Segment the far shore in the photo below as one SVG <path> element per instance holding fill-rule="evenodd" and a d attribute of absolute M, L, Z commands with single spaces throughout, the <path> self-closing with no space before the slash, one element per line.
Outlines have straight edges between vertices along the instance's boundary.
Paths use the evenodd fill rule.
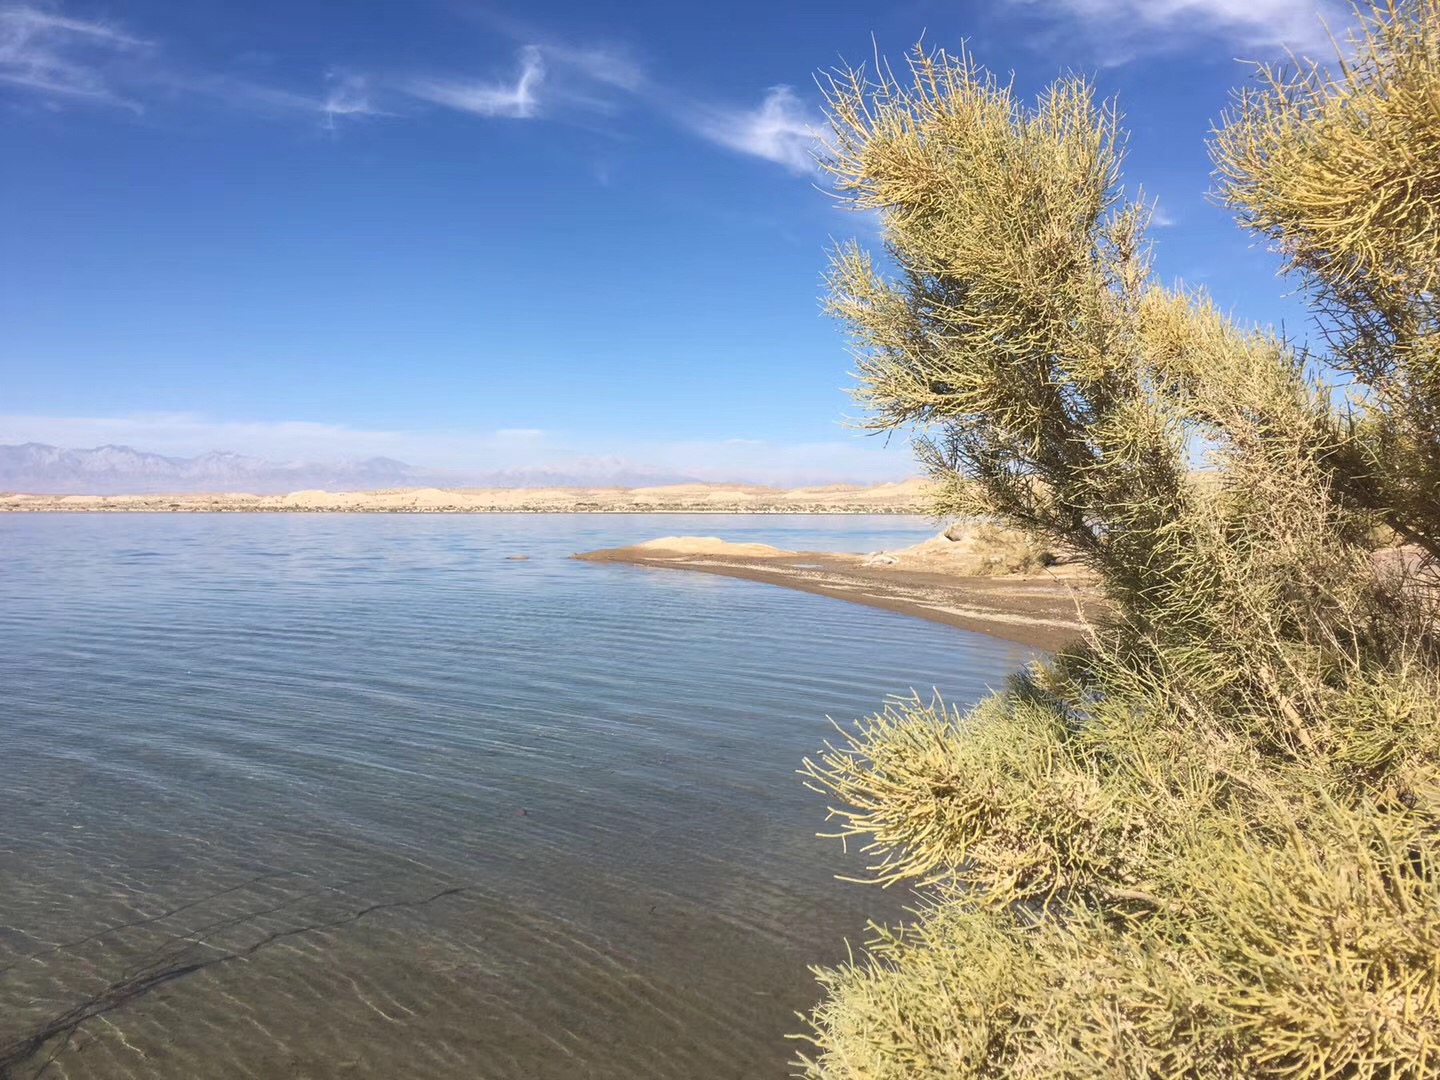
<path fill-rule="evenodd" d="M 1083 634 L 1086 616 L 1100 607 L 1091 578 L 1078 566 L 1022 567 L 991 565 L 1013 555 L 1014 533 L 992 538 L 968 529 L 948 542 L 946 533 L 906 549 L 883 553 L 791 552 L 759 544 L 735 544 L 716 538 L 670 537 L 629 547 L 576 554 L 577 559 L 720 575 L 776 585 L 873 606 L 1050 651 Z M 128 513 L 569 514 L 846 515 L 875 514 L 919 515 L 929 512 L 927 484 L 914 479 L 895 483 L 783 489 L 749 485 L 689 484 L 638 488 L 602 487 L 402 489 L 356 492 L 301 491 L 278 496 L 239 493 L 105 495 L 0 493 L 0 513 Z"/>
<path fill-rule="evenodd" d="M 1099 611 L 1100 601 L 1089 575 L 1080 566 L 1066 565 L 1023 573 L 975 574 L 973 561 L 961 557 L 963 545 L 956 544 L 956 558 L 947 555 L 942 538 L 891 553 L 790 552 L 758 544 L 734 544 L 716 538 L 670 537 L 634 546 L 576 554 L 576 559 L 668 570 L 686 570 L 772 584 L 901 613 L 1051 651 L 1083 635 L 1086 617 Z"/>
<path fill-rule="evenodd" d="M 787 489 L 735 484 L 686 484 L 637 488 L 601 487 L 402 489 L 356 492 L 299 491 L 287 494 L 259 495 L 245 493 L 101 495 L 0 493 L 0 512 L 186 512 L 299 513 L 572 513 L 849 514 L 917 514 L 927 512 L 926 485 L 921 479 L 865 486 L 841 484 Z"/>

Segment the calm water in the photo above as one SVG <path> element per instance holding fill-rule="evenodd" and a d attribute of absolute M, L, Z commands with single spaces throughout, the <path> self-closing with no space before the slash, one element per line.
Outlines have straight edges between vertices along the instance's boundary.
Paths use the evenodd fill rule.
<path fill-rule="evenodd" d="M 867 550 L 910 543 L 931 531 L 923 520 L 887 518 L 609 516 L 9 515 L 0 523 L 0 1077 L 748 1078 L 784 1076 L 797 1046 L 784 1038 L 816 995 L 806 964 L 838 960 L 870 916 L 893 917 L 905 897 L 832 879 L 859 866 L 833 842 L 815 839 L 826 808 L 793 771 L 827 737 L 827 714 L 846 721 L 911 686 L 973 700 L 1028 655 L 1020 647 L 874 609 L 742 581 L 568 560 L 571 552 L 677 533 L 718 534 L 797 547 Z"/>

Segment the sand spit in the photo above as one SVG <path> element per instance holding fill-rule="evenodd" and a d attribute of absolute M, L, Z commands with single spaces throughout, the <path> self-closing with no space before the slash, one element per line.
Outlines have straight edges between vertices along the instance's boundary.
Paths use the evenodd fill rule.
<path fill-rule="evenodd" d="M 972 532 L 953 530 L 910 548 L 870 554 L 784 551 L 759 544 L 731 544 L 714 537 L 669 537 L 629 547 L 588 552 L 574 557 L 583 560 L 702 572 L 773 584 L 895 611 L 1045 649 L 1054 649 L 1078 636 L 1083 631 L 1083 613 L 1096 611 L 1099 602 L 1091 580 L 1082 567 L 1067 563 L 1028 573 L 987 573 L 993 566 L 984 545 L 976 542 Z"/>
<path fill-rule="evenodd" d="M 439 513 L 533 512 L 553 513 L 920 513 L 925 509 L 925 482 L 918 480 L 867 486 L 836 485 L 788 490 L 757 486 L 710 484 L 689 484 L 639 488 L 608 487 L 405 489 L 357 492 L 300 491 L 285 495 L 221 494 L 134 495 L 57 495 L 0 493 L 0 512 L 266 512 Z"/>

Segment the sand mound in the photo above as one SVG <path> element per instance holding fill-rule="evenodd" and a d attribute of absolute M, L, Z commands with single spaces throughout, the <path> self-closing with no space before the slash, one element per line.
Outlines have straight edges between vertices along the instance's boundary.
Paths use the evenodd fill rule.
<path fill-rule="evenodd" d="M 415 489 L 404 493 L 404 497 L 396 501 L 407 502 L 417 507 L 434 508 L 448 507 L 469 502 L 466 498 L 455 493 L 431 487 Z"/>
<path fill-rule="evenodd" d="M 724 555 L 754 557 L 777 557 L 793 555 L 797 553 L 758 543 L 739 543 L 727 541 L 717 537 L 671 536 L 640 543 L 633 547 L 650 554 L 697 555 Z"/>
<path fill-rule="evenodd" d="M 347 506 L 356 501 L 354 497 L 341 493 L 333 493 L 321 490 L 310 489 L 290 493 L 279 500 L 282 506 L 303 509 L 327 509 Z"/>

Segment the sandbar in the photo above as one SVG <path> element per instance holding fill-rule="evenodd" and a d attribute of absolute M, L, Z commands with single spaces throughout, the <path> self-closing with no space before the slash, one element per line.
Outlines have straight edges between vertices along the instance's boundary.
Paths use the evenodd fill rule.
<path fill-rule="evenodd" d="M 951 555 L 942 536 L 905 550 L 869 554 L 780 550 L 766 545 L 730 543 L 716 537 L 667 537 L 632 546 L 576 554 L 577 559 L 666 570 L 686 570 L 771 584 L 885 609 L 1047 650 L 1055 649 L 1083 635 L 1087 619 L 1097 614 L 1101 606 L 1092 578 L 1081 565 L 1065 564 L 1022 573 L 977 574 L 973 553 L 954 543 Z"/>

